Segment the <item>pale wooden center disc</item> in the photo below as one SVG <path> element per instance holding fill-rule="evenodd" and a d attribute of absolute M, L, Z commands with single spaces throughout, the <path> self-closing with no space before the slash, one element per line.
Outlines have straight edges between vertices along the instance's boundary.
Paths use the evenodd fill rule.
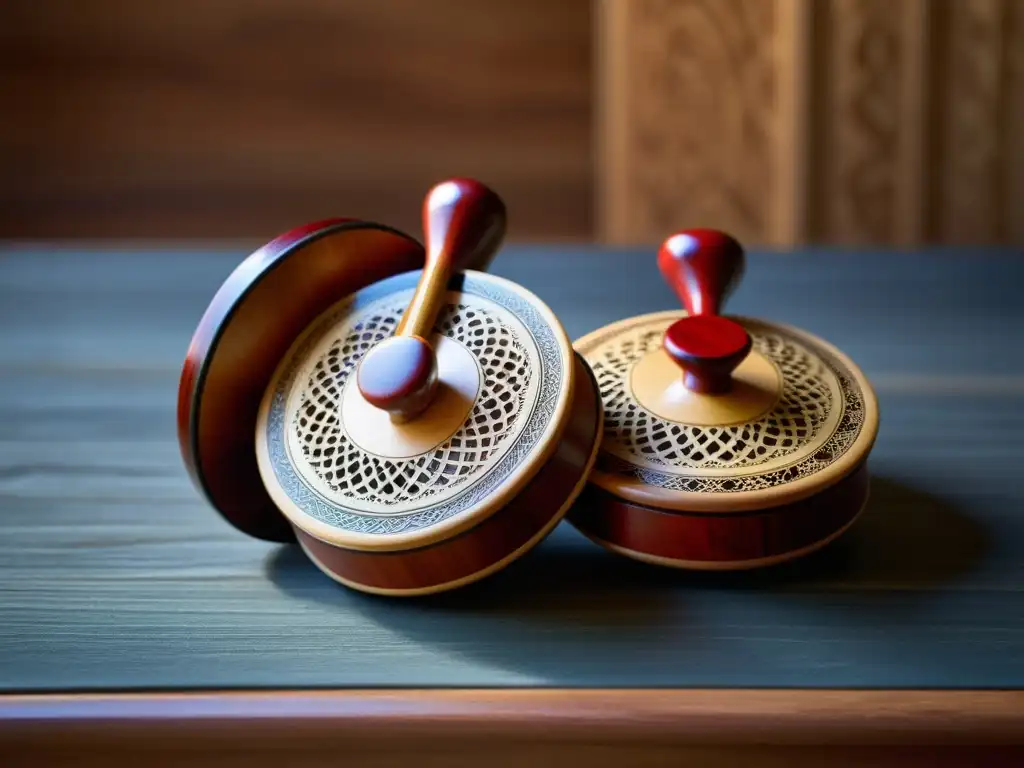
<path fill-rule="evenodd" d="M 368 403 L 360 393 L 354 376 L 350 378 L 345 387 L 342 400 L 342 419 L 350 439 L 363 450 L 376 456 L 393 459 L 414 457 L 432 450 L 447 440 L 463 426 L 479 393 L 481 379 L 479 367 L 475 356 L 456 340 L 442 336 L 433 341 L 438 367 L 438 390 L 429 407 L 414 420 L 400 424 L 393 423 L 388 413 Z"/>
<path fill-rule="evenodd" d="M 729 392 L 718 395 L 699 394 L 688 389 L 683 382 L 683 371 L 660 346 L 637 361 L 630 375 L 630 386 L 633 396 L 642 407 L 667 421 L 694 426 L 725 426 L 745 422 L 759 417 L 772 409 L 780 397 L 782 382 L 776 366 L 759 352 L 752 351 L 733 373 L 733 385 Z"/>

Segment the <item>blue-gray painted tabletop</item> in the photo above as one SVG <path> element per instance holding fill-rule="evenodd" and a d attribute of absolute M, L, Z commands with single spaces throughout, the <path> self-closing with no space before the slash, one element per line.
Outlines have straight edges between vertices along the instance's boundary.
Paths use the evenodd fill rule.
<path fill-rule="evenodd" d="M 564 523 L 537 549 L 505 571 L 472 587 L 434 598 L 398 601 L 355 594 L 327 579 L 292 548 L 250 540 L 223 522 L 187 480 L 174 437 L 178 369 L 196 322 L 221 281 L 246 253 L 237 249 L 136 250 L 9 247 L 0 251 L 0 691 L 406 686 L 940 687 L 953 688 L 1024 688 L 1024 294 L 1024 252 L 983 250 L 751 252 L 744 281 L 726 309 L 804 327 L 838 345 L 863 367 L 880 396 L 881 427 L 870 464 L 875 479 L 869 507 L 857 525 L 834 545 L 800 562 L 752 574 L 715 575 L 671 572 L 623 560 L 592 545 Z M 509 246 L 494 261 L 492 271 L 531 288 L 555 310 L 572 338 L 623 317 L 678 306 L 654 267 L 653 250 Z"/>

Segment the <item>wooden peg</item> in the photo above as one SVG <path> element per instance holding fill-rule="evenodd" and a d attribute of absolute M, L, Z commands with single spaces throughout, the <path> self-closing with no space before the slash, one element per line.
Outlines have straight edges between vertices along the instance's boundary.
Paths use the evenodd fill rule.
<path fill-rule="evenodd" d="M 733 372 L 750 352 L 752 341 L 746 330 L 737 323 L 719 315 L 721 307 L 738 282 L 744 270 L 744 251 L 738 242 L 727 234 L 712 229 L 693 229 L 679 232 L 668 238 L 659 250 L 658 264 L 663 277 L 678 295 L 689 314 L 671 325 L 664 333 L 663 348 L 684 371 L 684 384 L 690 390 L 703 394 L 723 394 L 731 389 Z"/>
<path fill-rule="evenodd" d="M 412 298 L 393 336 L 372 348 L 362 359 L 357 372 L 357 385 L 364 398 L 373 405 L 387 411 L 395 422 L 409 421 L 424 411 L 432 400 L 437 388 L 437 359 L 429 338 L 452 274 L 467 269 L 483 270 L 487 267 L 501 243 L 506 230 L 506 208 L 500 197 L 485 185 L 476 180 L 460 178 L 442 182 L 431 189 L 424 202 L 423 222 L 426 245 L 426 258 L 422 275 Z"/>

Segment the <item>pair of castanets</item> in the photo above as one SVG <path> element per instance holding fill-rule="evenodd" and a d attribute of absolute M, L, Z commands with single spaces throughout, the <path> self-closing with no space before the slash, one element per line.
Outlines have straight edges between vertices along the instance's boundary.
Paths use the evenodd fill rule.
<path fill-rule="evenodd" d="M 878 405 L 868 380 L 850 359 L 820 338 L 784 325 L 719 314 L 744 268 L 743 248 L 727 234 L 692 229 L 668 237 L 657 254 L 657 265 L 685 308 L 628 318 L 572 342 L 551 310 L 532 291 L 485 271 L 506 233 L 506 207 L 494 192 L 475 180 L 453 179 L 434 186 L 424 202 L 424 243 L 381 224 L 349 219 L 324 220 L 283 234 L 244 260 L 218 290 L 194 334 L 181 377 L 178 406 L 179 438 L 185 465 L 210 504 L 240 531 L 263 540 L 298 543 L 321 571 L 355 590 L 386 595 L 428 594 L 455 588 L 496 572 L 539 543 L 564 518 L 601 547 L 648 563 L 694 569 L 748 569 L 800 556 L 825 545 L 849 527 L 866 503 L 869 482 L 866 461 L 878 429 Z"/>

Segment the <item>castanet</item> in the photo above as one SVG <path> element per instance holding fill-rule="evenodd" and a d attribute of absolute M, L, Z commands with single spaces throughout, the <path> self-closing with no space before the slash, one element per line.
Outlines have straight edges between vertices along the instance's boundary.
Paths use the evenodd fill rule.
<path fill-rule="evenodd" d="M 867 459 L 878 433 L 878 405 L 870 383 L 853 361 L 825 340 L 782 323 L 722 314 L 722 307 L 743 274 L 746 254 L 735 238 L 711 229 L 686 230 L 667 238 L 657 255 L 657 266 L 684 306 L 619 321 L 572 342 L 546 303 L 528 289 L 486 271 L 507 230 L 506 206 L 495 192 L 476 180 L 459 178 L 432 187 L 423 205 L 424 243 L 382 224 L 338 218 L 285 233 L 246 259 L 219 288 L 195 332 L 182 370 L 178 396 L 178 438 L 188 472 L 209 501 L 233 526 L 258 539 L 297 543 L 322 572 L 355 590 L 384 595 L 421 595 L 457 588 L 499 571 L 538 544 L 564 518 L 603 548 L 649 563 L 693 569 L 744 569 L 780 562 L 821 548 L 852 525 L 869 497 Z"/>
<path fill-rule="evenodd" d="M 602 445 L 587 487 L 566 519 L 587 537 L 610 550 L 644 562 L 671 567 L 710 570 L 748 569 L 792 559 L 821 548 L 850 528 L 866 504 L 870 487 L 867 461 L 879 427 L 878 403 L 870 382 L 850 358 L 820 337 L 778 322 L 722 314 L 722 309 L 745 270 L 745 252 L 736 239 L 712 229 L 678 231 L 662 244 L 656 264 L 684 307 L 621 320 L 576 339 L 574 346 L 596 376 L 604 410 Z"/>
<path fill-rule="evenodd" d="M 541 541 L 563 517 L 582 490 L 601 443 L 603 416 L 595 380 L 552 311 L 531 291 L 485 271 L 506 233 L 506 206 L 494 191 L 472 179 L 451 179 L 433 187 L 424 201 L 425 256 L 419 267 L 341 293 L 292 337 L 265 386 L 250 438 L 262 485 L 310 559 L 328 576 L 356 590 L 385 595 L 420 595 L 456 588 L 500 570 Z M 373 260 L 375 253 L 368 250 L 360 259 Z"/>

